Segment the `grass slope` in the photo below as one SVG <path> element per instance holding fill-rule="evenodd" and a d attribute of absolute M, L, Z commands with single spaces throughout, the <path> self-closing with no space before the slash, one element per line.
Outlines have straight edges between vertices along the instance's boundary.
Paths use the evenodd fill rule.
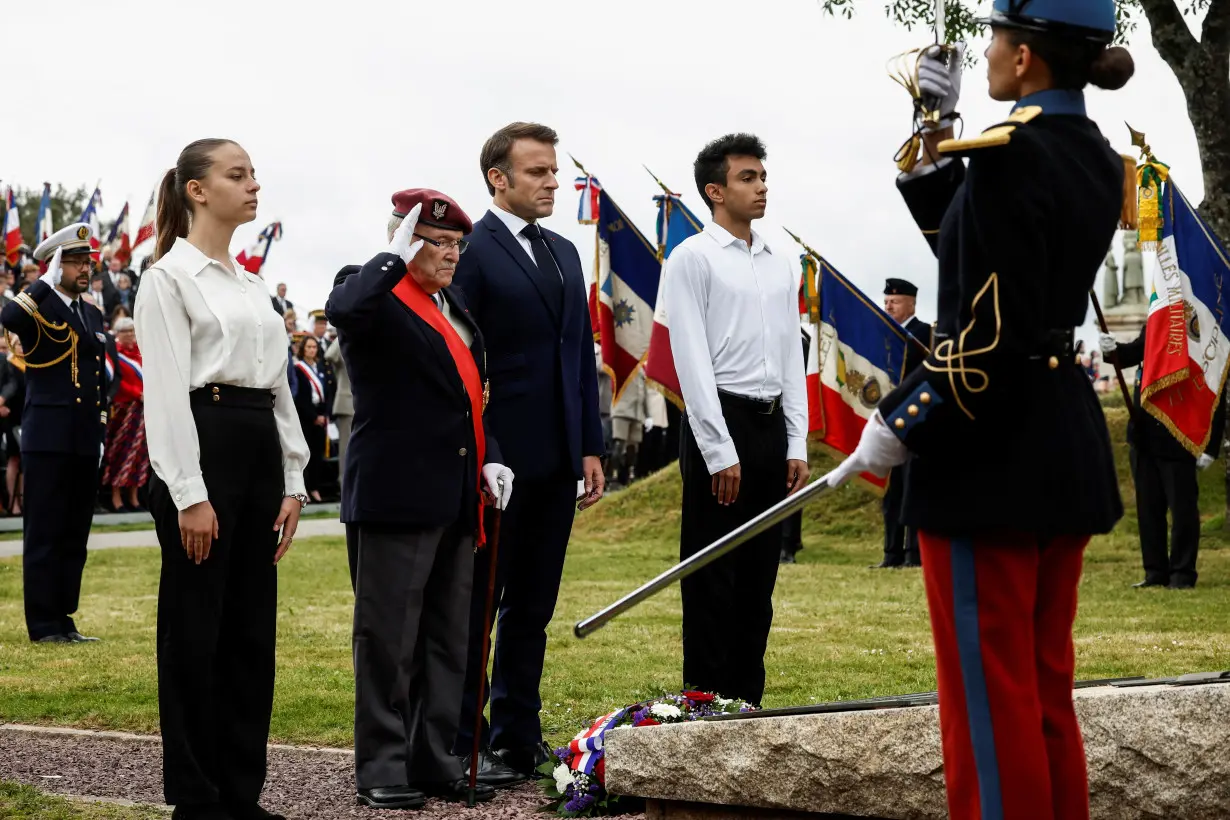
<path fill-rule="evenodd" d="M 33 787 L 0 781 L 0 820 L 163 820 L 170 816 L 152 807 L 121 806 L 110 804 L 73 801 L 60 797 L 45 795 Z"/>
<path fill-rule="evenodd" d="M 865 567 L 879 558 L 882 537 L 878 500 L 856 487 L 846 487 L 807 508 L 800 564 L 782 568 L 775 596 L 776 616 L 769 647 L 766 705 L 775 706 L 934 689 L 935 683 L 931 642 L 920 573 L 910 571 L 870 572 Z M 676 562 L 681 487 L 676 469 L 667 469 L 579 516 L 549 639 L 543 686 L 543 726 L 554 742 L 572 735 L 582 723 L 618 705 L 681 685 L 678 587 L 669 589 L 582 642 L 572 637 L 572 625 Z M 154 549 L 102 550 L 89 556 L 79 622 L 91 633 L 105 637 L 101 645 L 31 646 L 23 632 L 19 558 L 0 562 L 0 720 L 151 732 L 158 730 L 154 644 L 159 557 Z M 1200 560 L 1201 584 L 1194 592 L 1130 589 L 1142 576 L 1125 446 L 1117 454 L 1128 515 L 1113 534 L 1095 540 L 1087 555 L 1077 627 L 1078 677 L 1169 674 L 1226 667 L 1230 652 L 1230 628 L 1224 616 L 1230 603 L 1230 550 L 1220 528 L 1224 499 L 1220 463 L 1201 474 L 1201 503 L 1206 520 Z M 352 600 L 342 539 L 315 539 L 298 544 L 280 570 L 278 673 L 272 733 L 276 741 L 345 746 L 352 742 L 353 686 L 349 639 Z M 1125 417 L 1122 408 L 1107 410 L 1114 440 L 1122 442 Z M 817 453 L 812 469 L 820 475 L 833 461 Z"/>

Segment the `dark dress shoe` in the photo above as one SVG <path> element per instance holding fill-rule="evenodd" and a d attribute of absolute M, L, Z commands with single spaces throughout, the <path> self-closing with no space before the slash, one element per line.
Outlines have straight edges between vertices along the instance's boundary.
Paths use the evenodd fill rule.
<path fill-rule="evenodd" d="M 171 815 L 172 820 L 235 820 L 220 804 L 177 804 Z"/>
<path fill-rule="evenodd" d="M 900 568 L 904 565 L 901 563 L 891 562 L 886 559 L 875 565 L 871 565 L 867 568 L 872 569 Z"/>
<path fill-rule="evenodd" d="M 359 803 L 371 808 L 382 809 L 417 809 L 426 804 L 426 795 L 420 790 L 407 786 L 392 786 L 367 789 L 358 789 L 357 794 L 357 799 Z"/>
<path fill-rule="evenodd" d="M 451 782 L 423 783 L 415 786 L 428 796 L 452 802 L 464 802 L 469 800 L 469 781 L 467 777 Z M 486 802 L 495 798 L 495 790 L 492 786 L 479 782 L 475 789 L 475 802 Z"/>
<path fill-rule="evenodd" d="M 287 820 L 285 816 L 268 811 L 255 802 L 250 804 L 233 804 L 226 806 L 226 810 L 234 820 Z"/>
<path fill-rule="evenodd" d="M 781 549 L 779 560 L 779 564 L 785 565 L 788 564 L 795 564 L 796 562 L 795 554 Z"/>
<path fill-rule="evenodd" d="M 532 746 L 510 748 L 498 750 L 496 753 L 502 762 L 507 766 L 529 778 L 538 778 L 537 768 L 552 759 L 554 755 L 544 741 L 540 743 Z"/>
<path fill-rule="evenodd" d="M 1172 581 L 1167 586 L 1168 589 L 1175 590 L 1186 590 L 1195 588 L 1195 583 L 1189 582 L 1180 582 Z"/>
<path fill-rule="evenodd" d="M 527 780 L 527 776 L 506 765 L 488 747 L 480 750 L 477 775 L 477 782 L 496 788 L 508 787 Z M 461 758 L 463 770 L 466 774 L 466 782 L 469 783 L 470 761 L 470 754 Z"/>
<path fill-rule="evenodd" d="M 32 641 L 36 643 L 69 643 L 73 642 L 71 638 L 62 634 L 54 634 L 41 637 Z"/>
<path fill-rule="evenodd" d="M 98 642 L 101 640 L 96 637 L 87 637 L 76 631 L 68 632 L 65 637 L 71 642 L 75 643 Z"/>
<path fill-rule="evenodd" d="M 1133 584 L 1132 587 L 1135 588 L 1162 587 L 1167 586 L 1167 582 L 1161 581 L 1157 581 L 1146 579 L 1146 580 Z"/>

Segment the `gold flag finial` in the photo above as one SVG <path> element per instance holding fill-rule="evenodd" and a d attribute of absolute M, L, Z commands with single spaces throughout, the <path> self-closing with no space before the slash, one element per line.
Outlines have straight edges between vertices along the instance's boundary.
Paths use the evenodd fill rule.
<path fill-rule="evenodd" d="M 1153 160 L 1153 154 L 1150 146 L 1148 145 L 1145 134 L 1134 129 L 1129 124 L 1124 122 L 1130 133 L 1132 145 L 1140 149 L 1141 153 L 1142 159 Z"/>
<path fill-rule="evenodd" d="M 588 177 L 592 176 L 584 167 L 581 162 L 574 157 L 569 153 L 568 156 L 572 160 L 574 164 L 581 172 L 583 174 Z"/>

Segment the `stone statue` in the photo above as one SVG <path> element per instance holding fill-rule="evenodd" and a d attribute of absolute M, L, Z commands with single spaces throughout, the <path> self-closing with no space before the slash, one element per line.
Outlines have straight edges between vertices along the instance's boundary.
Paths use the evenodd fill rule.
<path fill-rule="evenodd" d="M 1108 249 L 1103 269 L 1103 289 L 1102 306 L 1103 310 L 1109 310 L 1118 305 L 1120 296 L 1119 288 L 1118 267 L 1114 256 L 1113 249 Z"/>
<path fill-rule="evenodd" d="M 1144 292 L 1145 285 L 1142 254 L 1138 248 L 1136 233 L 1128 231 L 1124 235 L 1123 286 L 1123 295 L 1121 304 L 1130 305 L 1146 305 L 1146 299 Z"/>

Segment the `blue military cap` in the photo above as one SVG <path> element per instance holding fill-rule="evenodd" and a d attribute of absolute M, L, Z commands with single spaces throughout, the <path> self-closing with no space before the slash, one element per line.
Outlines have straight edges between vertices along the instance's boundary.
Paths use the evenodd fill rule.
<path fill-rule="evenodd" d="M 34 252 L 34 257 L 37 261 L 44 262 L 50 260 L 57 250 L 61 250 L 62 255 L 87 254 L 92 251 L 91 245 L 92 231 L 91 227 L 85 223 L 75 223 L 58 230 L 38 245 Z"/>
<path fill-rule="evenodd" d="M 1065 35 L 1098 42 L 1110 43 L 1116 30 L 1115 0 L 995 0 L 991 16 L 979 21 L 994 26 L 1016 28 Z"/>

